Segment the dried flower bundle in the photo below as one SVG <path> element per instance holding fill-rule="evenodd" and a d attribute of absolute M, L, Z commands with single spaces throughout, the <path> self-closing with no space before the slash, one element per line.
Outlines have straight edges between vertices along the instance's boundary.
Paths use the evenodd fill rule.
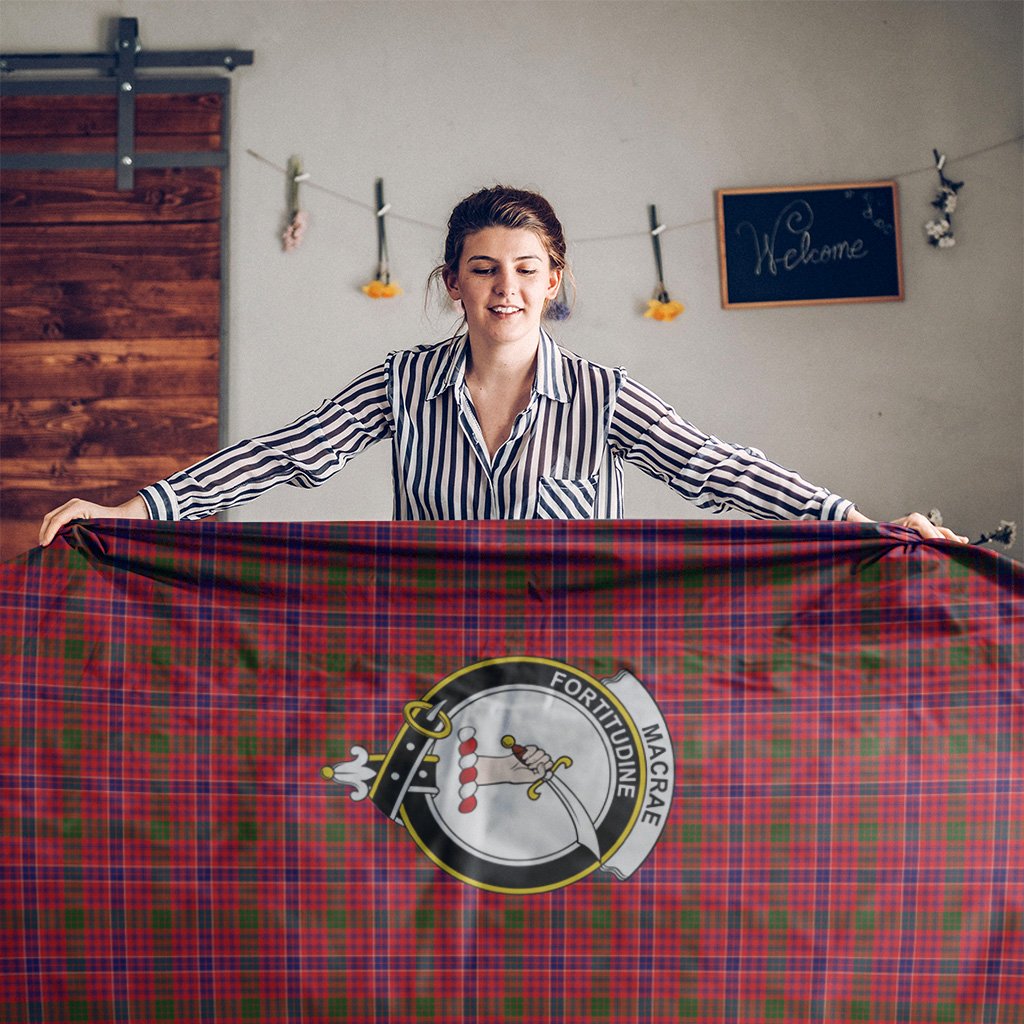
<path fill-rule="evenodd" d="M 942 215 L 936 219 L 929 220 L 924 226 L 930 244 L 938 248 L 949 248 L 956 244 L 952 224 L 952 215 L 957 205 L 957 195 L 964 182 L 956 182 L 946 177 L 943 172 L 946 157 L 933 150 L 933 154 L 940 181 L 940 188 L 932 204 Z"/>
<path fill-rule="evenodd" d="M 655 205 L 649 205 L 650 233 L 658 278 L 652 298 L 648 303 L 648 307 L 643 315 L 646 318 L 662 322 L 670 322 L 680 315 L 686 309 L 681 303 L 671 300 L 664 282 L 663 264 L 660 243 L 660 235 L 666 228 L 659 223 Z"/>
<path fill-rule="evenodd" d="M 372 299 L 387 299 L 402 294 L 402 289 L 391 281 L 387 245 L 385 217 L 391 205 L 384 203 L 383 180 L 378 178 L 375 183 L 375 188 L 378 248 L 377 269 L 375 279 L 362 287 L 362 292 Z"/>
<path fill-rule="evenodd" d="M 997 528 L 989 533 L 982 533 L 980 537 L 971 543 L 979 544 L 993 541 L 1005 546 L 1009 547 L 1013 545 L 1016 533 L 1016 523 L 1003 520 Z"/>
<path fill-rule="evenodd" d="M 299 198 L 300 183 L 309 178 L 309 174 L 303 171 L 300 157 L 294 156 L 288 161 L 287 180 L 288 191 L 287 200 L 289 215 L 289 221 L 282 235 L 282 247 L 285 252 L 291 252 L 298 248 L 308 226 L 309 220 L 307 212 L 301 209 Z"/>

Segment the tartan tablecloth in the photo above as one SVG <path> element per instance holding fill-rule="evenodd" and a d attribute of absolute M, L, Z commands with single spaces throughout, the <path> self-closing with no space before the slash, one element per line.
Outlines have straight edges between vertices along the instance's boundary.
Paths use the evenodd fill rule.
<path fill-rule="evenodd" d="M 1024 571 L 990 551 L 922 541 L 896 528 L 842 524 L 683 523 L 511 523 L 179 524 L 97 522 L 73 526 L 46 551 L 35 550 L 0 569 L 0 908 L 0 1019 L 6 1021 L 563 1022 L 886 1021 L 1021 1024 L 1024 1012 Z"/>

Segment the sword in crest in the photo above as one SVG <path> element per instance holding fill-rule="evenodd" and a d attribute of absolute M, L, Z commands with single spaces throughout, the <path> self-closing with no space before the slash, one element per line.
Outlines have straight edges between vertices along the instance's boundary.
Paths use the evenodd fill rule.
<path fill-rule="evenodd" d="M 574 762 L 567 756 L 563 755 L 556 759 L 544 775 L 529 787 L 527 795 L 532 800 L 540 799 L 540 788 L 545 785 L 556 795 L 567 811 L 576 834 L 577 842 L 592 853 L 600 861 L 602 856 L 595 825 L 581 800 L 565 782 L 555 774 L 561 768 L 570 768 Z M 507 735 L 502 738 L 502 745 L 511 752 L 522 761 L 526 748 L 516 742 L 513 736 Z"/>

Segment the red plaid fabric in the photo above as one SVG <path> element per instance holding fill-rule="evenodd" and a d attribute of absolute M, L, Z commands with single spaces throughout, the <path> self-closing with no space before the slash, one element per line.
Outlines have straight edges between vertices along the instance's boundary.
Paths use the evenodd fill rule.
<path fill-rule="evenodd" d="M 1024 571 L 988 550 L 922 542 L 902 530 L 849 524 L 509 522 L 246 525 L 95 522 L 78 526 L 0 571 L 0 908 L 0 1019 L 5 1021 L 564 1022 L 889 1021 L 1021 1024 L 1024 1012 Z M 519 782 L 529 747 L 573 762 L 545 772 L 535 795 Z M 359 759 L 366 783 L 337 784 Z"/>

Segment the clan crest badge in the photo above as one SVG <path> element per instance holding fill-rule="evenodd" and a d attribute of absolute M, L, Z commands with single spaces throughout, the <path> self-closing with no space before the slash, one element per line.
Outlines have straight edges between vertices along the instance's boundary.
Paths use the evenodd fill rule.
<path fill-rule="evenodd" d="M 568 665 L 543 658 L 509 657 L 479 662 L 452 673 L 421 698 L 405 704 L 402 724 L 386 754 L 372 754 L 359 745 L 351 748 L 351 759 L 323 768 L 324 779 L 351 787 L 352 800 L 369 799 L 390 819 L 403 825 L 422 852 L 442 870 L 466 883 L 490 891 L 513 894 L 545 892 L 567 886 L 599 869 L 625 880 L 635 873 L 657 843 L 670 811 L 674 785 L 674 755 L 666 722 L 653 698 L 633 675 L 625 671 L 602 681 Z"/>

